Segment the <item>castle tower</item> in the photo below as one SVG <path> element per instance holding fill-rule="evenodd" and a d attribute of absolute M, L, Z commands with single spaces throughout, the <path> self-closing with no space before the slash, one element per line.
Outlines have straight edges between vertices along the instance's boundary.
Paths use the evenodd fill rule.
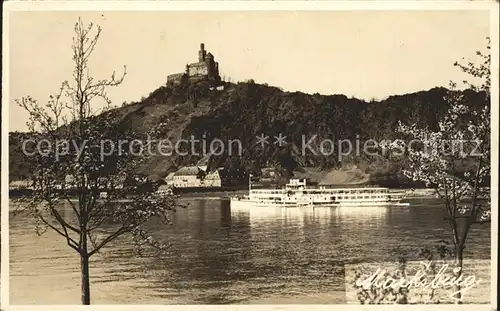
<path fill-rule="evenodd" d="M 209 79 L 213 79 L 216 75 L 215 70 L 215 66 L 214 59 L 213 55 L 209 52 L 206 56 L 206 61 L 208 77 Z"/>
<path fill-rule="evenodd" d="M 199 62 L 204 62 L 206 58 L 206 52 L 204 48 L 204 43 L 202 43 L 200 44 L 199 57 Z"/>

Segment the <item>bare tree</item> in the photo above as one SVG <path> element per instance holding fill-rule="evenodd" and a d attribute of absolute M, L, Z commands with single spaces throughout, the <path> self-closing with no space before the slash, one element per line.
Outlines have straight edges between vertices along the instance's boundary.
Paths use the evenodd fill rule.
<path fill-rule="evenodd" d="M 405 170 L 405 174 L 415 181 L 421 181 L 436 191 L 437 197 L 443 201 L 447 214 L 446 219 L 450 226 L 454 257 L 457 268 L 457 279 L 462 275 L 464 252 L 466 242 L 473 225 L 486 223 L 490 221 L 491 212 L 490 207 L 491 199 L 488 185 L 491 170 L 490 161 L 490 70 L 491 60 L 489 38 L 486 52 L 476 52 L 480 62 L 476 63 L 470 61 L 466 64 L 454 63 L 459 68 L 475 81 L 462 81 L 477 95 L 473 101 L 462 92 L 456 90 L 456 83 L 450 82 L 451 91 L 445 96 L 450 108 L 445 116 L 439 123 L 439 131 L 419 128 L 416 124 L 406 125 L 400 123 L 399 130 L 410 138 L 420 142 L 420 148 L 408 149 L 406 154 L 410 166 Z M 457 287 L 456 302 L 461 303 L 462 297 Z M 394 146 L 401 150 L 405 146 Z"/>
<path fill-rule="evenodd" d="M 118 76 L 114 72 L 109 79 L 96 79 L 90 75 L 89 59 L 95 50 L 102 29 L 91 24 L 85 25 L 80 18 L 74 26 L 75 35 L 72 46 L 74 67 L 72 80 L 63 82 L 58 93 L 50 97 L 45 105 L 28 96 L 16 101 L 19 105 L 29 112 L 30 118 L 28 125 L 32 139 L 23 143 L 24 151 L 36 165 L 33 174 L 34 196 L 23 198 L 18 206 L 21 212 L 29 213 L 36 221 L 36 230 L 40 235 L 49 228 L 61 236 L 70 248 L 76 251 L 80 258 L 81 280 L 81 304 L 90 304 L 90 284 L 89 259 L 112 241 L 125 234 L 131 234 L 138 246 L 151 246 L 160 251 L 167 250 L 168 243 L 157 241 L 145 230 L 145 225 L 154 218 L 158 218 L 168 224 L 170 214 L 178 205 L 174 196 L 157 197 L 152 191 L 137 192 L 135 187 L 124 183 L 125 178 L 133 176 L 150 155 L 143 151 L 154 146 L 151 139 L 156 134 L 154 129 L 149 133 L 135 133 L 120 125 L 120 114 L 111 109 L 111 102 L 107 95 L 107 89 L 121 85 L 125 75 L 125 67 L 123 74 Z M 133 139 L 142 140 L 143 144 L 132 143 Z M 107 193 L 106 197 L 102 196 L 103 192 Z"/>

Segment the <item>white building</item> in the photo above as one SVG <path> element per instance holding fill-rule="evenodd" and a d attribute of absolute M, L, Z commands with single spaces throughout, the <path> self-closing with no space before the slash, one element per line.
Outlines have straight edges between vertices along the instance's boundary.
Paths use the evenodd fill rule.
<path fill-rule="evenodd" d="M 165 180 L 166 184 L 177 188 L 196 187 L 222 187 L 222 177 L 219 169 L 211 172 L 205 172 L 206 166 L 190 166 L 182 168 L 175 172 L 169 173 Z"/>
<path fill-rule="evenodd" d="M 222 187 L 222 181 L 221 176 L 219 172 L 219 170 L 215 170 L 215 171 L 207 173 L 203 181 L 204 186 L 207 187 Z"/>
<path fill-rule="evenodd" d="M 166 185 L 173 186 L 174 184 L 174 180 L 175 172 L 170 172 L 172 173 L 169 173 L 165 179 Z"/>
<path fill-rule="evenodd" d="M 11 181 L 9 184 L 9 188 L 10 190 L 27 189 L 33 189 L 33 181 L 29 180 L 18 180 L 16 181 Z"/>
<path fill-rule="evenodd" d="M 168 179 L 166 183 L 178 188 L 195 187 L 202 187 L 202 180 L 205 176 L 205 172 L 200 168 L 196 166 L 190 166 L 188 167 L 184 167 L 180 169 L 171 175 L 167 176 L 167 178 L 171 178 L 169 182 Z"/>

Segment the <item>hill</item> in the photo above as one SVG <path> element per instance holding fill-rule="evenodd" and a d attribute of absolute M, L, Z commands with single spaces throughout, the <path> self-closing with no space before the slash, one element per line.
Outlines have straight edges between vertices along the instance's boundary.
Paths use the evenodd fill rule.
<path fill-rule="evenodd" d="M 332 154 L 316 155 L 311 150 L 319 151 L 321 140 L 330 139 L 335 142 L 341 140 L 359 141 L 361 145 L 370 138 L 377 141 L 396 139 L 395 129 L 399 120 L 408 123 L 416 122 L 421 126 L 435 127 L 447 108 L 444 96 L 448 90 L 442 87 L 405 95 L 391 96 L 384 100 L 367 102 L 359 99 L 338 95 L 307 94 L 299 92 L 286 92 L 278 88 L 249 81 L 235 84 L 224 82 L 216 89 L 205 81 L 177 86 L 162 86 L 141 101 L 124 105 L 111 111 L 123 131 L 130 130 L 143 134 L 149 129 L 164 123 L 160 136 L 174 143 L 182 138 L 188 139 L 191 135 L 208 143 L 216 139 L 226 142 L 236 139 L 241 140 L 242 154 L 209 156 L 208 167 L 223 167 L 231 171 L 245 171 L 259 176 L 261 167 L 277 167 L 285 178 L 291 175 L 316 178 L 318 182 L 355 183 L 401 184 L 406 182 L 399 172 L 402 163 L 389 161 L 379 156 L 355 154 L 340 157 L 336 149 Z M 165 156 L 157 155 L 140 170 L 154 179 L 162 178 L 177 167 L 188 165 L 207 157 L 203 155 L 177 156 Z M 29 159 L 21 153 L 21 142 L 27 133 L 10 133 L 9 141 L 10 151 L 10 180 L 28 178 L 30 173 Z M 464 94 L 474 103 L 481 104 L 481 95 L 467 90 Z M 270 138 L 263 149 L 256 139 L 262 132 Z M 281 133 L 286 139 L 287 145 L 278 146 L 273 139 Z M 304 144 L 316 137 L 310 145 L 304 152 Z"/>

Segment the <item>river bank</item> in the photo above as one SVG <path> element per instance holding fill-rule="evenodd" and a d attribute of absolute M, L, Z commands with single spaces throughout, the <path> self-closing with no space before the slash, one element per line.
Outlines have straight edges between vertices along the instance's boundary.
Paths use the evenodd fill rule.
<path fill-rule="evenodd" d="M 215 197 L 219 198 L 230 197 L 236 195 L 241 195 L 248 194 L 248 189 L 237 189 L 217 190 L 205 191 L 205 189 L 202 191 L 197 191 L 194 189 L 190 191 L 184 191 L 176 194 L 182 197 L 189 198 L 210 198 Z M 431 197 L 435 196 L 435 189 L 422 188 L 424 189 L 417 189 L 409 190 L 407 196 L 409 198 L 422 198 Z M 31 191 L 27 189 L 26 190 L 9 190 L 9 198 L 25 198 L 31 196 Z M 71 197 L 76 199 L 77 195 L 71 196 Z"/>
<path fill-rule="evenodd" d="M 233 191 L 225 191 L 203 192 L 199 192 L 185 193 L 181 195 L 181 197 L 190 198 L 202 198 L 221 197 L 219 198 L 230 197 L 236 195 L 244 195 L 248 194 L 248 190 L 237 190 Z M 435 197 L 435 189 L 415 189 L 408 191 L 407 198 L 430 198 Z"/>

